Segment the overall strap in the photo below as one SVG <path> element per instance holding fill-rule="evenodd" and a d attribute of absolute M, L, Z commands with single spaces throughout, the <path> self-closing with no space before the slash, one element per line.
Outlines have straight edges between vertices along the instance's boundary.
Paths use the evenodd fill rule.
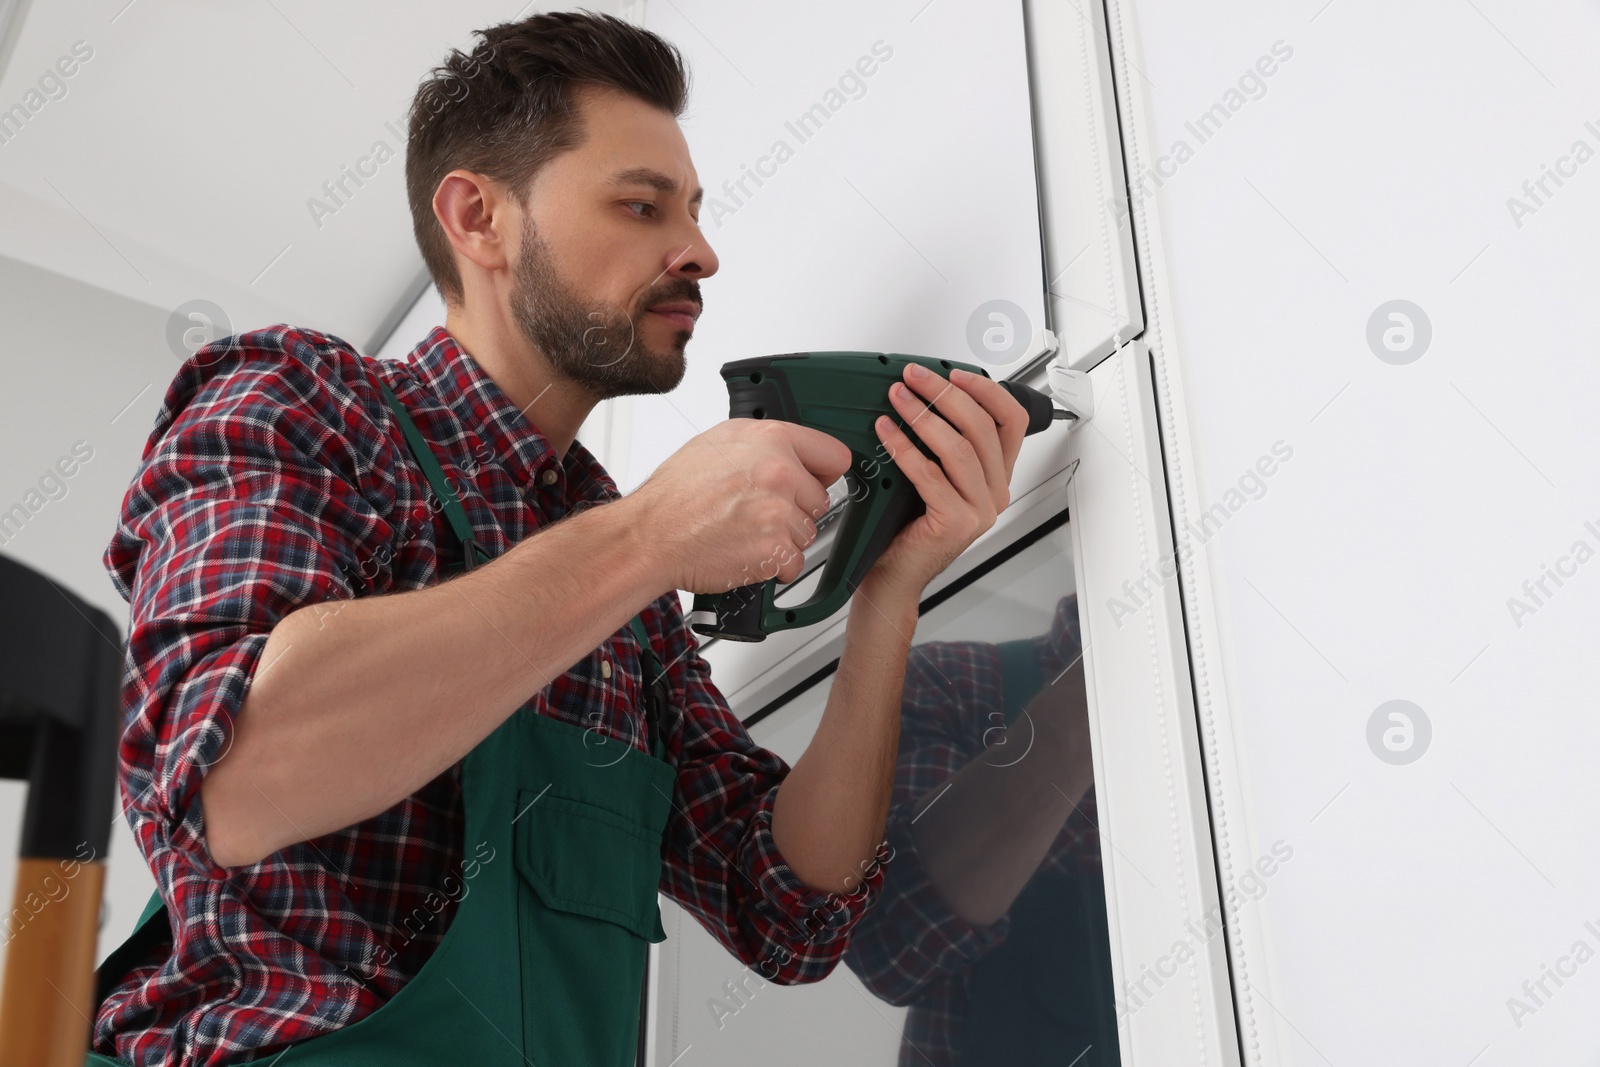
<path fill-rule="evenodd" d="M 464 572 L 473 568 L 475 552 L 481 552 L 486 563 L 489 554 L 478 547 L 472 535 L 472 527 L 460 502 L 448 483 L 441 466 L 404 406 L 386 383 L 378 379 L 386 402 L 397 418 L 410 451 L 441 502 L 452 531 L 462 548 Z M 641 664 L 644 674 L 647 735 L 652 740 L 651 751 L 658 758 L 664 758 L 664 746 L 661 736 L 662 717 L 670 699 L 670 688 L 666 675 L 650 642 L 640 614 L 630 621 L 631 629 L 641 648 Z"/>
<path fill-rule="evenodd" d="M 473 528 L 432 451 L 404 407 L 387 384 L 380 377 L 379 384 L 389 406 L 396 416 L 411 452 L 442 504 L 448 521 L 463 553 L 462 570 L 471 570 L 477 560 L 474 556 L 480 551 L 473 536 Z"/>
<path fill-rule="evenodd" d="M 648 736 L 653 739 L 652 754 L 658 758 L 665 758 L 661 732 L 662 728 L 661 718 L 664 710 L 670 703 L 670 685 L 643 626 L 642 615 L 636 615 L 630 622 L 630 626 L 641 648 L 641 661 L 646 689 L 645 704 Z"/>
<path fill-rule="evenodd" d="M 157 890 L 151 896 L 135 924 L 134 930 L 124 942 L 110 952 L 97 968 L 95 1001 L 96 1010 L 135 967 L 151 956 L 158 945 L 172 940 L 170 921 L 160 894 Z"/>

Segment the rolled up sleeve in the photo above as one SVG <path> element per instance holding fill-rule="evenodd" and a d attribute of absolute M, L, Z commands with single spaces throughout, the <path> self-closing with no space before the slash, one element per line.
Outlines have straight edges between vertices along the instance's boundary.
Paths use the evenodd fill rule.
<path fill-rule="evenodd" d="M 333 368 L 302 342 L 279 347 L 260 331 L 199 350 L 173 378 L 103 560 L 131 609 L 122 688 L 123 726 L 119 754 L 124 804 L 140 846 L 165 888 L 186 871 L 212 879 L 226 876 L 207 848 L 198 790 L 208 769 L 227 757 L 235 718 L 257 671 L 268 636 L 279 620 L 302 605 L 348 599 L 356 594 L 348 575 L 358 544 L 386 538 L 385 523 L 357 486 L 363 462 L 346 425 L 356 406 Z"/>
<path fill-rule="evenodd" d="M 863 867 L 859 880 L 844 893 L 819 891 L 800 881 L 784 859 L 772 836 L 771 819 L 778 788 L 790 768 L 780 757 L 754 742 L 710 680 L 710 670 L 676 606 L 674 593 L 667 610 L 666 643 L 675 699 L 682 711 L 673 814 L 669 822 L 663 886 L 732 954 L 776 984 L 796 984 L 821 980 L 837 966 L 851 932 L 876 899 L 888 853 L 885 844 Z"/>

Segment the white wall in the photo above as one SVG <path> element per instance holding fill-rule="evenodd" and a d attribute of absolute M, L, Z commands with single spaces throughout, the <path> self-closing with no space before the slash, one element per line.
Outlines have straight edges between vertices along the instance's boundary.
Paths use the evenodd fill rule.
<path fill-rule="evenodd" d="M 25 524 L 0 534 L 0 553 L 21 562 L 107 612 L 125 637 L 129 609 L 114 588 L 101 561 L 166 387 L 181 361 L 166 347 L 167 312 L 0 256 L 0 322 L 5 322 L 4 389 L 0 391 L 0 424 L 5 458 L 0 467 L 0 512 L 22 503 L 31 513 Z M 101 956 L 126 936 L 155 885 L 124 819 L 113 824 L 101 936 Z M 0 891 L 9 908 L 26 787 L 21 782 L 0 782 Z M 93 455 L 51 494 L 41 490 L 40 480 L 79 442 Z"/>
<path fill-rule="evenodd" d="M 1279 838 L 1295 851 L 1246 914 L 1253 950 L 1236 964 L 1244 1045 L 1270 1064 L 1593 1063 L 1600 964 L 1589 962 L 1535 1001 L 1521 987 L 1582 943 L 1600 952 L 1599 721 L 1593 714 L 1600 564 L 1581 566 L 1532 613 L 1514 620 L 1507 601 L 1581 542 L 1600 550 L 1600 488 L 1593 411 L 1600 394 L 1593 256 L 1600 219 L 1599 11 L 1593 3 L 1511 4 L 1507 0 L 1192 4 L 1138 0 L 1141 79 L 1154 105 L 1153 141 L 1170 155 L 1156 200 L 1165 242 L 1174 336 L 1197 453 L 1181 471 L 1200 509 L 1222 502 L 1230 517 L 1204 540 L 1221 632 L 1203 635 L 1213 655 L 1199 713 L 1218 724 L 1212 740 L 1237 758 L 1235 779 L 1220 783 L 1232 857 L 1246 862 Z M 1431 743 L 1414 763 L 1386 763 L 1368 743 L 1368 721 L 1383 702 L 1414 701 L 1432 725 Z M 1414 363 L 1385 362 L 1367 343 L 1369 318 L 1396 298 L 1417 304 L 1431 324 L 1431 343 Z M 1204 141 L 1189 126 L 1279 42 L 1291 50 Z M 1582 143 L 1589 159 L 1537 206 L 1521 187 Z M 1257 490 L 1246 476 L 1279 440 L 1293 452 Z M 1536 208 L 1516 220 L 1508 197 Z M 1535 1010 L 1514 1019 L 1509 997 Z"/>

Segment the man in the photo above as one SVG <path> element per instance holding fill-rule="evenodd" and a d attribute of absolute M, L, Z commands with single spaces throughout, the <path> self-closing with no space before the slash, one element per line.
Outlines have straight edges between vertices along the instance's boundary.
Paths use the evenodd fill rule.
<path fill-rule="evenodd" d="M 403 364 L 365 360 L 338 338 L 281 325 L 212 344 L 187 361 L 169 388 L 105 560 L 132 611 L 120 767 L 127 812 L 160 891 L 137 935 L 104 964 L 92 1045 L 100 1063 L 214 1065 L 291 1053 L 290 1067 L 331 1063 L 624 1064 L 632 1059 L 645 945 L 660 938 L 656 887 L 678 899 L 738 957 L 787 984 L 827 975 L 880 884 L 903 672 L 921 589 L 996 520 L 1026 425 L 1024 410 L 990 379 L 906 378 L 889 400 L 940 460 L 925 458 L 889 418 L 879 428 L 884 449 L 927 502 L 857 589 L 834 689 L 813 743 L 792 768 L 751 741 L 711 681 L 674 590 L 725 591 L 777 560 L 779 580 L 793 581 L 850 451 L 830 435 L 777 421 L 729 420 L 694 438 L 625 498 L 574 434 L 600 399 L 673 389 L 716 257 L 696 225 L 701 191 L 677 119 L 687 100 L 681 57 L 660 38 L 608 16 L 545 14 L 487 29 L 470 57 L 454 51 L 419 89 L 411 112 L 406 173 L 415 234 L 448 315 Z"/>

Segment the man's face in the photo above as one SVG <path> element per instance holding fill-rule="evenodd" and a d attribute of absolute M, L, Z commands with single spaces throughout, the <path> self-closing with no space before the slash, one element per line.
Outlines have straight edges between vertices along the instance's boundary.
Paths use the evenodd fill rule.
<path fill-rule="evenodd" d="M 586 130 L 585 143 L 554 158 L 541 170 L 530 188 L 510 297 L 510 308 L 519 327 L 559 373 L 591 390 L 599 398 L 671 391 L 685 372 L 684 348 L 693 330 L 692 321 L 653 310 L 667 304 L 687 304 L 694 315 L 702 303 L 698 280 L 714 274 L 719 262 L 698 228 L 700 188 L 682 133 L 673 115 L 615 91 L 587 87 L 577 91 Z"/>

